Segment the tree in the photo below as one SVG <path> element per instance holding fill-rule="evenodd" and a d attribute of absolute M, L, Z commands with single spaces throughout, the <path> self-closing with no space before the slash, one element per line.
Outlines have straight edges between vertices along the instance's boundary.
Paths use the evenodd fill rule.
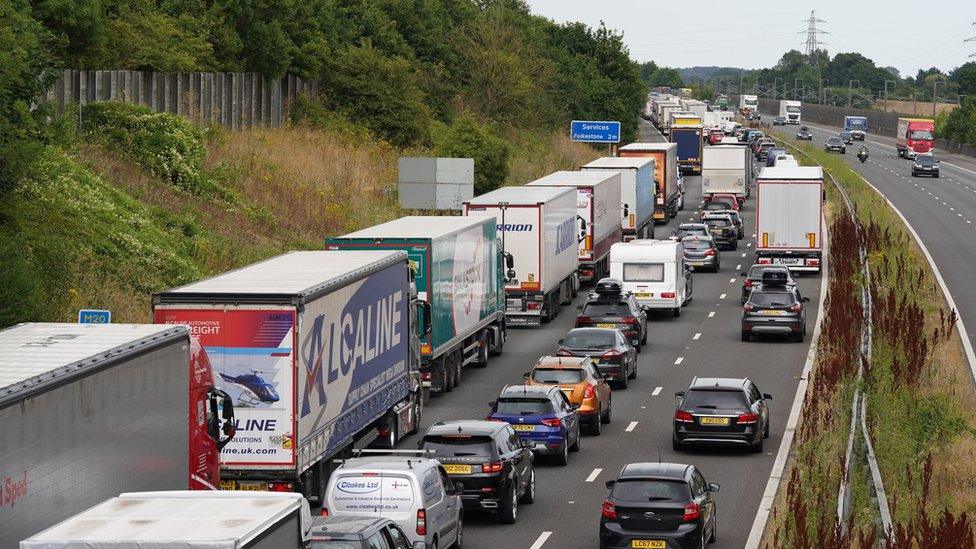
<path fill-rule="evenodd" d="M 508 160 L 511 152 L 507 143 L 492 133 L 488 127 L 478 124 L 470 113 L 464 113 L 456 117 L 452 125 L 435 136 L 435 150 L 439 156 L 470 158 L 474 159 L 475 180 L 474 191 L 476 195 L 484 194 L 499 187 L 503 184 L 509 173 Z"/>
<path fill-rule="evenodd" d="M 949 76 L 949 80 L 958 86 L 958 93 L 969 96 L 976 96 L 976 62 L 968 62 L 958 67 L 951 72 Z"/>

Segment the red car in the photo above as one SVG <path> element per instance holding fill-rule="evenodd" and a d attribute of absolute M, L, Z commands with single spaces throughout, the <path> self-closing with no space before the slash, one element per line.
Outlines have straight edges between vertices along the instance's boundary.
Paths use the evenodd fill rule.
<path fill-rule="evenodd" d="M 711 145 L 715 145 L 720 144 L 724 136 L 724 131 L 719 128 L 713 128 L 710 132 L 708 142 Z"/>

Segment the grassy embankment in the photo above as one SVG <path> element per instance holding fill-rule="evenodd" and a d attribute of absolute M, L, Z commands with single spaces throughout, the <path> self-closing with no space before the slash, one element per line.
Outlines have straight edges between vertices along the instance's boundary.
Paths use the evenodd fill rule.
<path fill-rule="evenodd" d="M 948 309 L 927 261 L 894 210 L 839 158 L 807 145 L 802 148 L 836 177 L 854 202 L 857 216 L 851 221 L 836 191 L 831 189 L 828 213 L 831 230 L 831 279 L 817 361 L 786 476 L 788 480 L 778 498 L 771 536 L 766 540 L 776 546 L 811 547 L 829 540 L 835 546 L 870 546 L 875 538 L 865 465 L 857 463 L 852 473 L 853 508 L 849 536 L 841 536 L 835 524 L 837 495 L 850 421 L 850 406 L 856 382 L 860 309 L 859 292 L 865 281 L 861 278 L 853 221 L 862 226 L 868 248 L 873 314 L 873 356 L 861 383 L 867 397 L 868 425 L 893 516 L 893 541 L 900 547 L 923 546 L 973 546 L 973 527 L 970 517 L 976 506 L 973 485 L 976 480 L 976 441 L 972 419 L 976 414 L 972 380 L 955 327 L 955 314 Z"/>
<path fill-rule="evenodd" d="M 67 146 L 46 148 L 29 178 L 0 204 L 0 260 L 4 265 L 4 279 L 0 287 L 0 326 L 23 321 L 73 321 L 79 307 L 111 308 L 116 322 L 147 322 L 151 293 L 294 249 L 319 249 L 324 238 L 404 215 L 396 204 L 396 158 L 402 154 L 430 154 L 422 149 L 402 151 L 350 124 L 325 128 L 303 125 L 232 132 L 214 128 L 204 131 L 175 116 L 137 111 L 117 104 L 105 103 L 86 108 L 85 125 Z M 518 184 L 558 169 L 574 169 L 601 154 L 593 148 L 570 142 L 562 133 L 512 132 L 508 139 L 512 152 L 506 184 Z"/>

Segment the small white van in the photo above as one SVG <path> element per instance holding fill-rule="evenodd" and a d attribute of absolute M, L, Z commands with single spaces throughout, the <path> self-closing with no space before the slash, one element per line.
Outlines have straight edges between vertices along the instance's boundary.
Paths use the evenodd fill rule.
<path fill-rule="evenodd" d="M 424 542 L 428 549 L 445 549 L 462 546 L 463 518 L 461 495 L 464 484 L 452 481 L 438 460 L 420 457 L 402 457 L 395 454 L 347 459 L 332 474 L 327 485 L 323 514 L 330 516 L 379 516 L 395 522 L 410 538 L 411 543 Z"/>
<path fill-rule="evenodd" d="M 685 265 L 681 243 L 671 240 L 635 240 L 630 242 L 613 244 L 610 253 L 610 277 L 622 280 L 624 291 L 632 293 L 639 304 L 649 309 L 658 309 L 671 310 L 674 316 L 680 316 L 681 308 L 692 299 L 693 288 L 691 271 Z"/>

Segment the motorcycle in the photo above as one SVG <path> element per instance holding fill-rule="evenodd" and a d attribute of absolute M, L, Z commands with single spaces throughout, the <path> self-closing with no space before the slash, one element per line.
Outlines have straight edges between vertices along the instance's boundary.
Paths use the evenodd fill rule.
<path fill-rule="evenodd" d="M 863 163 L 868 159 L 868 153 L 867 149 L 862 149 L 858 152 L 857 156 L 860 162 Z"/>

